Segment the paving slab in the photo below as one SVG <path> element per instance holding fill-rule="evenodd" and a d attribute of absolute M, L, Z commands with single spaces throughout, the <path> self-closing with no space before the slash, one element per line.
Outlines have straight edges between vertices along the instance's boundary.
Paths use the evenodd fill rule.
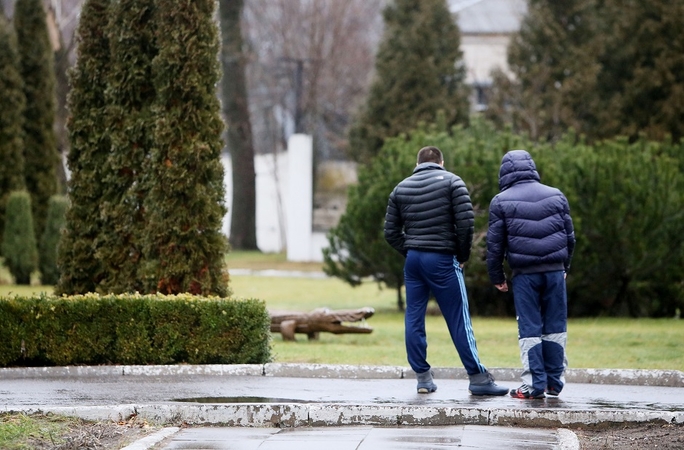
<path fill-rule="evenodd" d="M 386 428 L 365 426 L 280 429 L 220 427 L 214 428 L 191 428 L 182 430 L 163 445 L 162 450 L 214 449 L 219 450 L 375 450 L 390 449 L 394 450 L 425 449 L 472 449 L 544 450 L 561 448 L 560 437 L 557 430 L 502 427 L 466 426 L 430 427 L 404 427 Z"/>

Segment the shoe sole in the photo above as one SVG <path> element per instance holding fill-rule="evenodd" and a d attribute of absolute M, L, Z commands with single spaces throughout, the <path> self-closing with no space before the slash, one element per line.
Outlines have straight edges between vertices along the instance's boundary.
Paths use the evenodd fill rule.
<path fill-rule="evenodd" d="M 507 394 L 508 394 L 508 391 L 507 390 L 500 393 L 474 393 L 473 391 L 469 390 L 470 395 L 477 396 L 503 396 Z"/>
<path fill-rule="evenodd" d="M 538 396 L 526 395 L 521 393 L 517 393 L 515 394 L 510 394 L 511 398 L 513 398 L 525 400 L 530 400 L 545 399 L 546 395 L 545 394 L 537 395 Z"/>
<path fill-rule="evenodd" d="M 519 399 L 524 400 L 542 400 L 546 398 L 545 396 L 511 396 L 511 398 Z"/>
<path fill-rule="evenodd" d="M 431 390 L 427 388 L 420 388 L 416 391 L 420 394 L 424 394 L 431 393 L 436 391 L 436 389 Z"/>

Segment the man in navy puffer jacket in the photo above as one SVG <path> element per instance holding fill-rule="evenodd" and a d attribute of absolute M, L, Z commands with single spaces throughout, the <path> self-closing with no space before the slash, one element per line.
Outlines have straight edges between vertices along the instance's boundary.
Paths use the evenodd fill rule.
<path fill-rule="evenodd" d="M 564 385 L 564 374 L 567 363 L 565 352 L 567 332 L 567 299 L 565 281 L 566 272 L 569 268 L 575 244 L 574 230 L 567 199 L 560 190 L 542 184 L 534 162 L 526 150 L 512 150 L 503 157 L 499 175 L 500 193 L 495 196 L 490 205 L 489 226 L 487 237 L 487 265 L 491 282 L 502 292 L 509 291 L 502 263 L 506 259 L 512 272 L 511 281 L 518 325 L 520 350 L 523 369 L 521 387 L 510 391 L 511 396 L 518 398 L 545 398 L 545 393 L 557 397 Z"/>
<path fill-rule="evenodd" d="M 461 178 L 445 170 L 442 153 L 437 147 L 428 146 L 419 151 L 413 175 L 400 182 L 390 194 L 386 214 L 384 231 L 387 242 L 406 258 L 404 273 L 406 290 L 405 339 L 408 361 L 418 378 L 417 393 L 430 393 L 436 390 L 427 356 L 427 343 L 425 325 L 425 317 L 430 291 L 434 295 L 447 324 L 453 342 L 470 379 L 469 390 L 472 395 L 505 395 L 509 389 L 496 385 L 492 376 L 480 362 L 470 318 L 463 274 L 463 264 L 469 259 L 473 235 L 474 216 L 468 190 Z"/>

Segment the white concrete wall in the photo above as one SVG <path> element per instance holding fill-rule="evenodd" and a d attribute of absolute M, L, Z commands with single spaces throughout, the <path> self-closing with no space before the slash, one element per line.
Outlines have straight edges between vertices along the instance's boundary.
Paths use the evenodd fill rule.
<path fill-rule="evenodd" d="M 288 251 L 288 259 L 296 261 L 323 261 L 322 249 L 328 246 L 325 232 L 312 232 L 312 197 L 311 193 L 312 179 L 311 162 L 295 161 L 292 169 L 296 176 L 294 182 L 290 183 L 289 151 L 279 154 L 255 155 L 256 186 L 256 223 L 257 245 L 262 252 L 268 253 Z M 230 237 L 232 199 L 233 195 L 232 182 L 232 165 L 230 155 L 223 154 L 222 161 L 225 171 L 224 183 L 226 194 L 225 203 L 229 210 L 224 218 L 222 230 L 226 236 Z M 291 218 L 294 229 L 288 233 L 288 212 L 292 207 L 295 212 Z M 294 196 L 291 201 L 287 195 L 294 191 Z M 305 189 L 309 189 L 309 195 L 303 194 Z M 308 198 L 308 212 L 306 212 L 306 198 Z M 287 244 L 292 241 L 295 243 L 292 247 Z M 303 174 L 310 174 L 304 178 Z"/>
<path fill-rule="evenodd" d="M 312 251 L 311 247 L 312 233 L 313 201 L 313 149 L 311 136 L 300 134 L 292 134 L 288 140 L 288 169 L 289 177 L 288 181 L 287 206 L 287 260 L 292 261 L 310 261 Z"/>

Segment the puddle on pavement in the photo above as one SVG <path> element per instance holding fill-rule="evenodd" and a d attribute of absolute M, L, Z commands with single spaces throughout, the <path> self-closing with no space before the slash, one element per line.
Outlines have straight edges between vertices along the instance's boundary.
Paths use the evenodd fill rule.
<path fill-rule="evenodd" d="M 311 403 L 306 401 L 280 398 L 258 397 L 243 396 L 241 397 L 199 397 L 193 398 L 173 399 L 172 401 L 180 402 L 203 403 L 256 403 L 271 404 L 294 403 Z"/>

